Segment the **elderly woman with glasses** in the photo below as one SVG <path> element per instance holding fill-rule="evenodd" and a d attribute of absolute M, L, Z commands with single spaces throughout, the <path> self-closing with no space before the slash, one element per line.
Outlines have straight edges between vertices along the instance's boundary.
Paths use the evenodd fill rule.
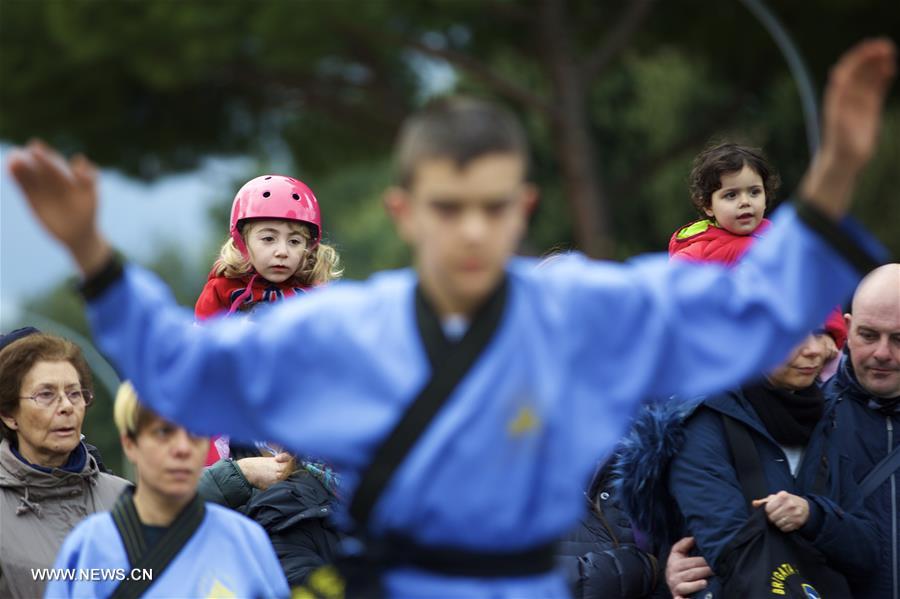
<path fill-rule="evenodd" d="M 78 346 L 62 338 L 39 333 L 32 329 L 17 331 L 0 339 L 0 492 L 0 597 L 38 597 L 43 595 L 45 583 L 37 569 L 50 568 L 66 535 L 87 515 L 110 508 L 129 482 L 101 471 L 81 440 L 81 430 L 85 412 L 93 398 L 91 372 Z"/>

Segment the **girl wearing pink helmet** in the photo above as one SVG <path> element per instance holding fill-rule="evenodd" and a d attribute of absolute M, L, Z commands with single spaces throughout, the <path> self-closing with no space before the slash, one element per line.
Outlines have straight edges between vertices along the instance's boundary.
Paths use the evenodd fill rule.
<path fill-rule="evenodd" d="M 261 302 L 273 302 L 299 293 L 340 276 L 339 257 L 334 248 L 321 242 L 321 215 L 318 203 L 311 189 L 299 180 L 283 175 L 263 175 L 246 182 L 236 194 L 231 211 L 229 237 L 224 243 L 195 306 L 195 317 L 201 321 L 218 314 L 250 311 Z M 228 437 L 213 436 L 205 464 L 211 465 L 221 458 L 232 456 Z"/>
<path fill-rule="evenodd" d="M 341 276 L 336 249 L 321 242 L 321 216 L 318 203 L 311 189 L 299 180 L 281 175 L 265 175 L 250 180 L 237 193 L 232 206 L 230 222 L 230 232 L 210 273 L 209 278 L 195 305 L 195 316 L 199 321 L 224 312 L 248 311 L 261 302 L 272 302 L 298 293 Z"/>

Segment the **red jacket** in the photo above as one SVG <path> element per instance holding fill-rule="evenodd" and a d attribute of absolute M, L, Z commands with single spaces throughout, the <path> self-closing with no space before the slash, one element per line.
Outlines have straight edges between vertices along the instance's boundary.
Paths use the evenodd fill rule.
<path fill-rule="evenodd" d="M 737 235 L 717 226 L 711 220 L 703 219 L 691 223 L 677 230 L 672 236 L 669 243 L 669 257 L 705 262 L 710 261 L 733 265 L 747 250 L 754 240 L 768 229 L 772 222 L 767 219 L 763 219 L 755 231 L 750 235 Z"/>
<path fill-rule="evenodd" d="M 708 218 L 691 223 L 677 230 L 672 236 L 669 243 L 669 257 L 704 262 L 719 262 L 730 266 L 735 264 L 755 240 L 771 226 L 771 221 L 765 218 L 751 235 L 736 235 L 714 224 Z M 824 327 L 840 350 L 847 339 L 847 329 L 839 306 L 829 315 Z"/>
<path fill-rule="evenodd" d="M 253 280 L 251 294 L 246 296 L 236 309 L 245 310 L 260 302 L 271 302 L 300 293 L 305 292 L 306 288 L 291 285 L 287 282 L 279 284 L 273 283 L 259 276 L 248 275 L 238 278 L 230 278 L 222 276 L 217 276 L 213 270 L 209 275 L 208 280 L 201 293 L 195 305 L 195 319 L 204 320 L 215 315 L 228 312 L 235 301 L 245 293 L 248 283 Z M 223 457 L 215 441 L 221 436 L 217 435 L 210 438 L 208 454 L 204 465 L 209 466 Z"/>
<path fill-rule="evenodd" d="M 195 316 L 197 320 L 204 320 L 217 314 L 229 311 L 236 300 L 245 293 L 248 283 L 253 280 L 251 294 L 247 295 L 236 309 L 245 310 L 260 302 L 274 302 L 284 298 L 305 292 L 306 288 L 289 282 L 273 283 L 260 276 L 245 275 L 239 278 L 230 278 L 222 276 L 217 276 L 212 271 L 195 305 Z"/>

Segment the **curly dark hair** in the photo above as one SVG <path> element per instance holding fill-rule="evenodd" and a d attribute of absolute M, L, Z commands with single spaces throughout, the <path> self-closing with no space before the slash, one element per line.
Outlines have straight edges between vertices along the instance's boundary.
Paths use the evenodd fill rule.
<path fill-rule="evenodd" d="M 755 171 L 762 179 L 766 197 L 766 205 L 767 211 L 775 198 L 781 182 L 779 175 L 767 160 L 760 149 L 733 143 L 715 143 L 708 146 L 695 158 L 690 175 L 689 186 L 691 202 L 703 218 L 707 216 L 705 210 L 711 207 L 713 193 L 722 187 L 721 180 L 722 175 L 739 171 L 746 165 Z"/>

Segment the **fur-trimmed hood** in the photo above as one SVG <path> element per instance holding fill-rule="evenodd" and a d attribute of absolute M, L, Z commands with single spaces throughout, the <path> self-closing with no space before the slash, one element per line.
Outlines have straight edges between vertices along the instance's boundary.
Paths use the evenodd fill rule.
<path fill-rule="evenodd" d="M 686 401 L 676 399 L 647 405 L 639 412 L 631 429 L 621 442 L 617 452 L 615 470 L 619 497 L 623 507 L 638 529 L 650 535 L 656 543 L 672 541 L 682 528 L 681 518 L 667 487 L 667 472 L 670 462 L 684 444 L 684 422 L 702 402 L 703 397 Z"/>

